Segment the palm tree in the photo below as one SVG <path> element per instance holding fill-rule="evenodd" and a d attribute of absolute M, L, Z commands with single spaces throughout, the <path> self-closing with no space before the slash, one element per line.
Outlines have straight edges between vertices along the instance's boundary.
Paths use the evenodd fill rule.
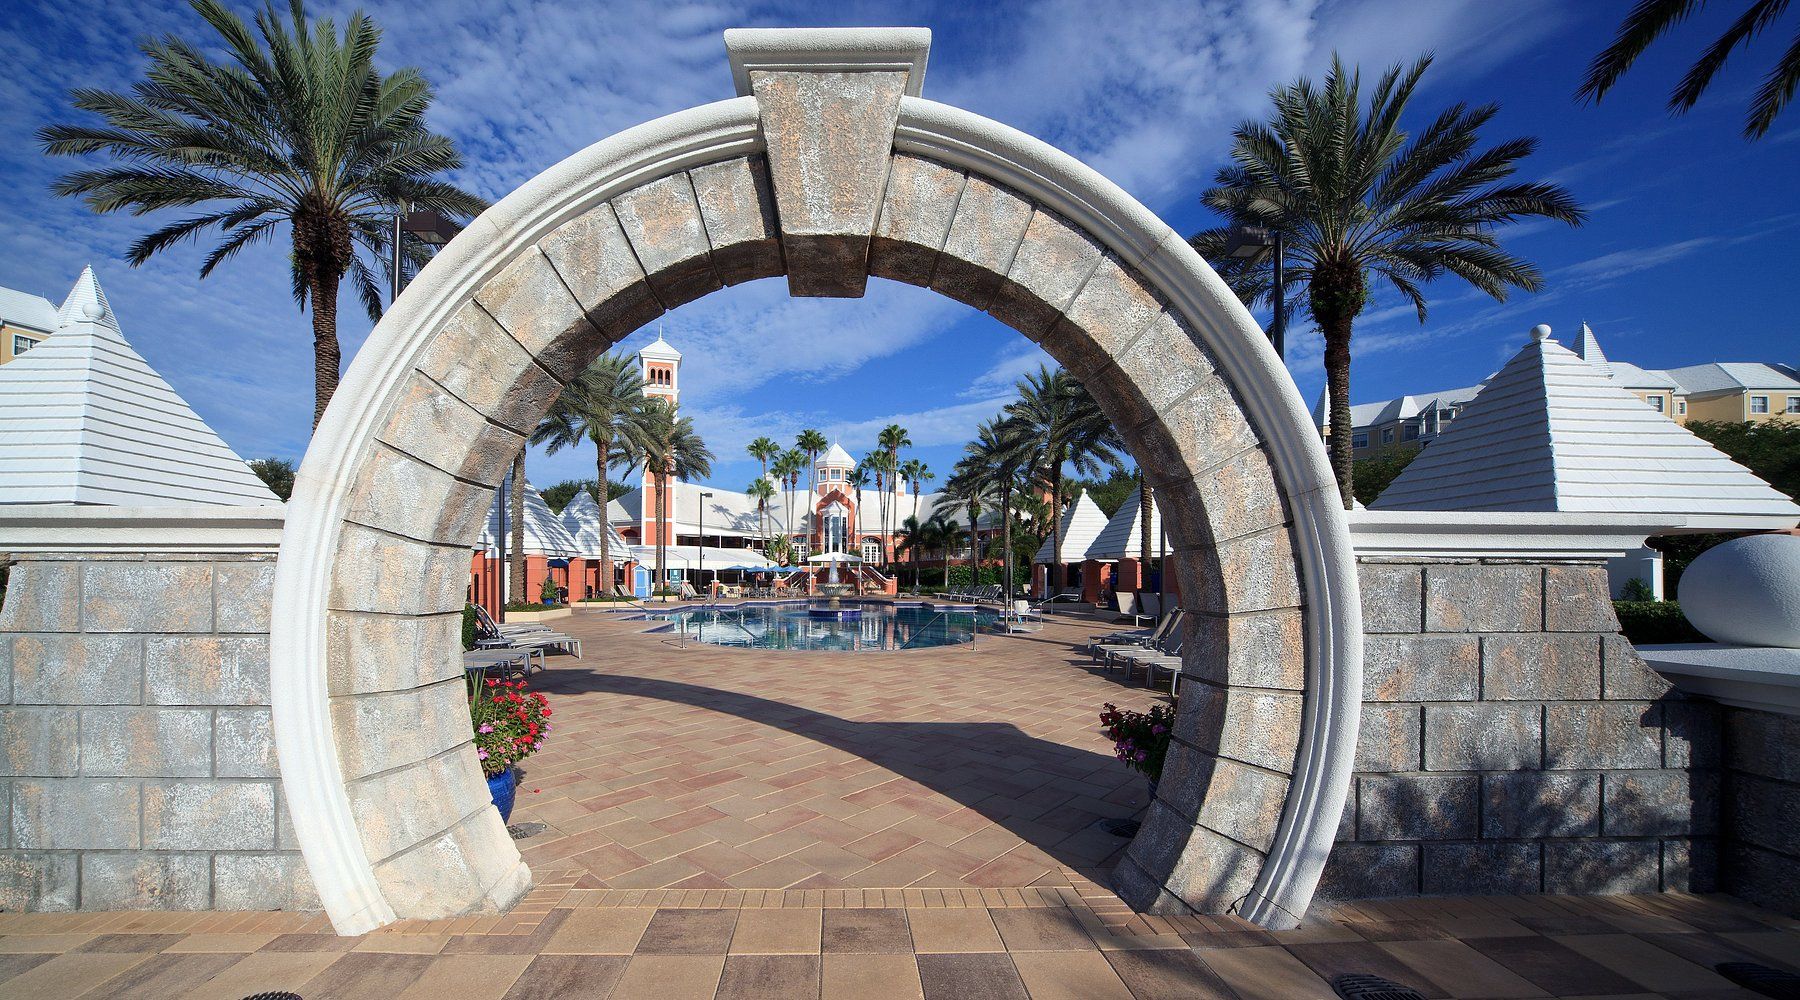
<path fill-rule="evenodd" d="M 923 461 L 915 458 L 909 460 L 900 466 L 899 473 L 909 483 L 914 502 L 914 516 L 918 515 L 922 483 L 935 479 L 935 475 Z"/>
<path fill-rule="evenodd" d="M 1140 467 L 1138 471 L 1140 498 L 1140 561 L 1140 583 L 1143 582 L 1152 557 L 1152 521 L 1155 503 L 1153 490 Z M 1163 571 L 1164 567 L 1159 567 L 1159 573 Z"/>
<path fill-rule="evenodd" d="M 1041 364 L 1038 371 L 1017 382 L 1018 399 L 1006 407 L 1010 425 L 1008 432 L 1035 442 L 1033 463 L 1038 481 L 1049 493 L 1049 529 L 1052 539 L 1052 561 L 1048 575 L 1049 586 L 1057 590 L 1066 584 L 1061 549 L 1060 507 L 1063 501 L 1064 467 L 1073 468 L 1078 475 L 1095 475 L 1104 467 L 1122 468 L 1119 453 L 1124 446 L 1113 425 L 1083 385 L 1061 368 L 1052 371 Z"/>
<path fill-rule="evenodd" d="M 695 431 L 691 419 L 679 414 L 677 404 L 654 397 L 647 400 L 645 427 L 638 453 L 639 459 L 647 474 L 654 479 L 657 528 L 655 567 L 656 589 L 664 589 L 667 583 L 666 558 L 667 493 L 671 477 L 689 481 L 710 475 L 713 455 Z"/>
<path fill-rule="evenodd" d="M 892 489 L 895 493 L 895 502 L 897 502 L 899 486 L 899 449 L 913 445 L 907 430 L 898 424 L 890 424 L 878 434 L 878 447 L 886 452 L 885 469 L 889 475 Z M 892 522 L 884 515 L 883 527 L 885 531 L 891 528 Z M 884 497 L 884 507 L 888 503 Z"/>
<path fill-rule="evenodd" d="M 775 490 L 765 474 L 752 482 L 746 489 L 746 494 L 756 501 L 759 514 L 759 526 L 764 545 L 768 546 L 768 534 L 766 525 L 768 502 L 775 496 Z"/>
<path fill-rule="evenodd" d="M 796 449 L 805 455 L 809 478 L 809 495 L 807 501 L 807 507 L 809 514 L 818 499 L 818 455 L 828 447 L 828 441 L 821 432 L 815 429 L 805 429 L 796 438 Z M 810 541 L 811 528 L 815 526 L 809 527 L 808 538 L 808 552 L 813 551 Z M 821 545 L 818 551 L 823 551 L 823 534 L 821 529 Z"/>
<path fill-rule="evenodd" d="M 103 124 L 58 124 L 41 128 L 36 136 L 50 156 L 106 155 L 103 165 L 66 174 L 52 188 L 59 195 L 80 197 L 98 214 L 208 206 L 200 213 L 168 223 L 131 243 L 126 256 L 133 267 L 216 226 L 223 237 L 200 265 L 202 279 L 245 248 L 271 239 L 288 223 L 293 294 L 301 308 L 311 307 L 315 366 L 315 428 L 337 385 L 341 360 L 336 331 L 338 285 L 348 275 L 372 321 L 383 311 L 379 273 L 389 270 L 391 224 L 397 206 L 431 210 L 460 221 L 485 209 L 486 202 L 436 178 L 463 165 L 451 139 L 431 131 L 424 120 L 434 92 L 416 68 L 402 68 L 384 76 L 375 66 L 381 31 L 365 14 L 352 14 L 340 38 L 331 19 L 309 23 L 301 0 L 291 0 L 287 24 L 270 4 L 255 16 L 255 33 L 220 0 L 191 0 L 192 7 L 219 36 L 197 44 L 172 37 L 143 40 L 139 47 L 150 63 L 145 79 L 126 92 L 79 88 L 72 93 L 74 108 L 100 116 Z M 428 259 L 422 243 L 406 244 L 405 257 L 417 267 Z M 209 53 L 221 48 L 228 59 L 216 63 Z"/>
<path fill-rule="evenodd" d="M 511 549 L 508 560 L 508 603 L 526 604 L 526 594 L 524 540 L 524 515 L 525 450 L 522 445 L 520 450 L 514 457 L 509 489 L 510 545 Z"/>
<path fill-rule="evenodd" d="M 1650 45 L 1680 22 L 1704 8 L 1707 0 L 1639 0 L 1627 14 L 1611 44 L 1592 61 L 1576 97 L 1598 103 Z M 1743 5 L 1727 28 L 1703 52 L 1670 95 L 1668 107 L 1671 114 L 1680 115 L 1693 108 L 1738 47 L 1769 28 L 1786 13 L 1790 0 L 1756 0 Z M 1753 140 L 1763 138 L 1800 86 L 1800 25 L 1796 25 L 1790 45 L 1764 78 L 1753 97 L 1744 128 L 1745 137 Z"/>
<path fill-rule="evenodd" d="M 979 585 L 980 552 L 979 537 L 979 520 L 982 509 L 993 504 L 998 495 L 996 484 L 985 467 L 972 456 L 965 456 L 957 465 L 956 470 L 946 482 L 942 498 L 949 503 L 960 503 L 967 509 L 969 517 L 971 548 L 970 560 L 972 585 Z"/>
<path fill-rule="evenodd" d="M 782 452 L 773 462 L 772 469 L 783 487 L 784 509 L 784 517 L 783 530 L 790 543 L 795 529 L 793 511 L 794 503 L 793 490 L 804 467 L 806 457 L 797 451 L 789 449 Z"/>
<path fill-rule="evenodd" d="M 886 467 L 886 454 L 877 450 L 865 454 L 858 464 L 858 473 L 871 480 L 877 493 L 878 509 L 877 529 L 883 539 L 883 553 L 882 560 L 885 565 L 886 556 L 888 500 L 887 493 L 888 477 Z M 859 491 L 858 498 L 858 514 L 861 519 L 861 496 Z"/>
<path fill-rule="evenodd" d="M 761 436 L 751 442 L 746 449 L 749 455 L 760 462 L 763 477 L 768 477 L 770 469 L 770 462 L 781 453 L 781 446 L 772 439 L 765 436 Z"/>
<path fill-rule="evenodd" d="M 1190 241 L 1248 304 L 1269 296 L 1273 261 L 1232 259 L 1225 251 L 1233 226 L 1260 226 L 1282 232 L 1286 249 L 1284 276 L 1288 301 L 1298 301 L 1297 289 L 1305 288 L 1307 307 L 1325 339 L 1324 361 L 1331 400 L 1329 449 L 1345 507 L 1352 505 L 1349 382 L 1353 323 L 1369 302 L 1371 275 L 1381 279 L 1426 318 L 1426 299 L 1420 286 L 1449 272 L 1502 302 L 1511 287 L 1534 291 L 1543 284 L 1537 268 L 1501 248 L 1495 230 L 1527 217 L 1544 217 L 1577 226 L 1586 216 L 1566 190 L 1555 184 L 1510 181 L 1519 161 L 1535 150 L 1537 140 L 1521 137 L 1479 151 L 1480 129 L 1498 113 L 1498 105 L 1452 105 L 1415 136 L 1402 131 L 1398 123 L 1431 59 L 1422 58 L 1404 72 L 1397 66 L 1383 74 L 1363 112 L 1359 74 L 1347 71 L 1335 57 L 1322 89 L 1305 79 L 1272 91 L 1273 117 L 1268 123 L 1244 122 L 1234 131 L 1233 164 L 1220 170 L 1202 201 L 1226 218 L 1228 225 L 1198 233 Z"/>
<path fill-rule="evenodd" d="M 928 537 L 928 527 L 916 517 L 908 517 L 901 524 L 895 533 L 895 551 L 897 556 L 903 552 L 911 553 L 914 572 L 913 588 L 916 592 L 920 585 L 918 563 L 918 553 L 920 549 L 928 548 L 934 543 L 934 539 Z"/>
<path fill-rule="evenodd" d="M 570 382 L 531 436 L 530 443 L 543 445 L 547 454 L 588 442 L 595 448 L 597 501 L 600 508 L 600 549 L 602 587 L 610 591 L 614 577 L 610 551 L 609 468 L 632 463 L 631 456 L 641 450 L 640 440 L 646 431 L 646 403 L 639 369 L 630 357 L 611 352 L 596 359 Z"/>
<path fill-rule="evenodd" d="M 987 490 L 998 500 L 1002 523 L 1003 573 L 1009 607 L 1015 575 L 1013 565 L 1012 520 L 1021 473 L 1030 467 L 1033 450 L 1029 432 L 1016 421 L 990 420 L 979 426 L 976 439 L 965 446 L 966 456 L 959 461 L 957 476 L 965 475 L 985 482 Z"/>

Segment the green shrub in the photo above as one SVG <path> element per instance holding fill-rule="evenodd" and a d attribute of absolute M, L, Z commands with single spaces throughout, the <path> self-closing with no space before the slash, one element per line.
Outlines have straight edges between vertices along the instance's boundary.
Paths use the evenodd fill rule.
<path fill-rule="evenodd" d="M 473 648 L 476 640 L 477 626 L 477 615 L 474 605 L 466 604 L 463 611 L 461 632 L 462 646 L 465 651 Z"/>
<path fill-rule="evenodd" d="M 968 564 L 957 564 L 949 568 L 947 585 L 952 588 L 965 588 L 970 586 L 971 573 Z M 983 565 L 981 569 L 979 585 L 988 585 L 1003 583 L 1003 571 L 1001 567 Z M 1023 567 L 1015 567 L 1014 578 L 1015 589 L 1025 587 L 1029 572 Z"/>
<path fill-rule="evenodd" d="M 554 610 L 557 606 L 541 603 L 517 602 L 510 602 L 505 605 L 505 610 L 509 612 L 538 612 Z"/>
<path fill-rule="evenodd" d="M 560 595 L 560 589 L 554 578 L 546 577 L 543 581 L 540 588 L 540 602 L 547 605 L 556 603 Z"/>
<path fill-rule="evenodd" d="M 1622 633 L 1633 644 L 1650 645 L 1705 642 L 1710 641 L 1689 623 L 1682 614 L 1678 603 L 1674 601 L 1613 601 Z"/>
<path fill-rule="evenodd" d="M 1652 602 L 1656 600 L 1653 589 L 1648 582 L 1640 578 L 1632 578 L 1622 587 L 1620 600 L 1626 602 Z"/>

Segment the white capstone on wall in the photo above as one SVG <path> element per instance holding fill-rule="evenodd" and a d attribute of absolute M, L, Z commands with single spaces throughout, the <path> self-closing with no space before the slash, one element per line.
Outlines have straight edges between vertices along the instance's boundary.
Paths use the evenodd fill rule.
<path fill-rule="evenodd" d="M 1694 626 L 1716 642 L 1747 646 L 1800 648 L 1800 537 L 1784 534 L 1750 536 L 1725 542 L 1701 554 L 1682 575 L 1678 597 L 1683 613 Z"/>

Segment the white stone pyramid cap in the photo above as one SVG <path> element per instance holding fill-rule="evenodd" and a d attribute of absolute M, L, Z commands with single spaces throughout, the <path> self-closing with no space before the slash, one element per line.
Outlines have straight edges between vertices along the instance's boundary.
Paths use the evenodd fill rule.
<path fill-rule="evenodd" d="M 1061 559 L 1052 559 L 1052 538 L 1047 537 L 1033 558 L 1033 564 L 1045 564 L 1054 562 L 1058 564 L 1075 563 L 1085 560 L 1092 545 L 1107 524 L 1107 518 L 1087 493 L 1082 489 L 1075 501 L 1066 507 L 1061 516 Z"/>
<path fill-rule="evenodd" d="M 821 467 L 853 469 L 856 463 L 852 456 L 838 442 L 833 442 L 821 458 L 820 463 Z"/>
<path fill-rule="evenodd" d="M 87 267 L 58 311 L 58 329 L 25 355 L 0 368 L 0 504 L 84 504 L 126 506 L 232 505 L 279 506 L 281 501 L 127 341 L 92 268 Z"/>
<path fill-rule="evenodd" d="M 1666 515 L 1689 531 L 1786 529 L 1800 522 L 1800 507 L 1709 444 L 1614 383 L 1604 371 L 1548 338 L 1551 328 L 1541 325 L 1532 329 L 1532 341 L 1488 382 L 1453 424 L 1415 459 L 1371 506 L 1374 510 L 1521 511 Z"/>
<path fill-rule="evenodd" d="M 584 555 L 565 526 L 549 508 L 539 492 L 527 481 L 523 488 L 523 509 L 524 517 L 523 552 L 528 555 L 539 555 L 555 558 L 575 558 Z M 497 553 L 501 509 L 500 504 L 508 500 L 510 480 L 497 490 L 477 547 L 490 553 Z M 510 551 L 513 534 L 510 506 L 507 511 L 506 542 Z"/>
<path fill-rule="evenodd" d="M 682 357 L 681 353 L 674 348 L 659 333 L 658 338 L 651 344 L 638 351 L 640 358 L 659 360 L 681 361 Z"/>
<path fill-rule="evenodd" d="M 1141 538 L 1141 490 L 1132 490 L 1087 550 L 1085 558 L 1106 561 L 1138 558 L 1142 555 Z M 1164 553 L 1162 531 L 1161 505 L 1156 503 L 1153 495 L 1151 509 L 1151 551 L 1153 559 Z"/>
<path fill-rule="evenodd" d="M 583 557 L 600 558 L 601 520 L 600 507 L 589 492 L 583 489 L 566 505 L 560 515 L 560 520 L 573 539 Z M 629 559 L 630 549 L 619 534 L 616 527 L 608 523 L 608 555 L 614 562 Z"/>

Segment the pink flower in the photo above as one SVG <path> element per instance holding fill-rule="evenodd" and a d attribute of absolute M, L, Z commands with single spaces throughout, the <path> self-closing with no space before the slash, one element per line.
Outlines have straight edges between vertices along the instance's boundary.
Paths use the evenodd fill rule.
<path fill-rule="evenodd" d="M 478 759 L 484 761 L 488 759 L 489 755 L 486 750 L 478 750 Z"/>
<path fill-rule="evenodd" d="M 491 734 L 494 730 L 492 726 L 488 724 L 484 724 L 478 728 L 477 732 L 483 734 Z"/>

